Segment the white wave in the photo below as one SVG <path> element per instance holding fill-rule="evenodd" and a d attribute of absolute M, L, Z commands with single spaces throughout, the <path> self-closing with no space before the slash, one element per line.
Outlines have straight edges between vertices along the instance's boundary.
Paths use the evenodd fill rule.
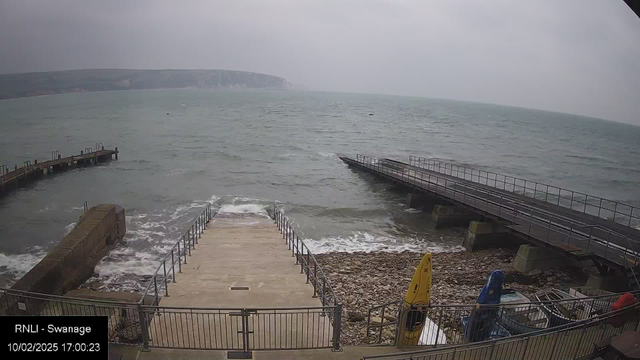
<path fill-rule="evenodd" d="M 325 152 L 318 152 L 318 156 L 319 155 L 323 157 L 335 157 L 336 155 L 335 153 Z"/>
<path fill-rule="evenodd" d="M 412 213 L 422 213 L 422 210 L 413 208 L 408 208 L 404 210 L 403 211 L 403 212 Z"/>
<path fill-rule="evenodd" d="M 37 212 L 40 213 L 47 212 L 45 211 L 55 210 L 57 209 L 57 205 L 55 204 L 52 204 L 48 205 L 43 208 L 38 210 Z"/>
<path fill-rule="evenodd" d="M 304 241 L 313 253 L 345 252 L 346 253 L 363 252 L 367 253 L 372 252 L 401 252 L 405 251 L 416 252 L 430 252 L 435 253 L 464 251 L 463 247 L 458 245 L 454 246 L 433 243 L 416 239 L 401 239 L 385 236 L 375 236 L 366 232 L 356 232 L 352 235 L 347 237 L 326 237 L 318 240 L 310 239 L 304 239 Z"/>
<path fill-rule="evenodd" d="M 96 265 L 95 272 L 98 273 L 103 283 L 108 283 L 110 278 L 115 277 L 119 277 L 134 274 L 137 276 L 152 275 L 160 264 L 158 255 L 154 255 L 148 252 L 128 252 L 118 253 L 114 250 L 111 254 Z M 122 256 L 126 254 L 126 258 L 110 261 L 114 257 Z"/>
<path fill-rule="evenodd" d="M 84 207 L 72 207 L 68 210 L 67 211 L 67 212 L 71 212 L 75 211 L 84 210 Z"/>
<path fill-rule="evenodd" d="M 242 204 L 238 205 L 230 204 L 223 204 L 218 211 L 218 213 L 223 214 L 227 213 L 242 214 L 257 214 L 265 216 L 268 216 L 264 205 L 256 204 Z"/>
<path fill-rule="evenodd" d="M 73 222 L 65 226 L 65 234 L 64 236 L 68 235 L 74 228 L 76 224 L 76 222 Z"/>
<path fill-rule="evenodd" d="M 17 278 L 21 277 L 34 267 L 47 253 L 41 249 L 34 253 L 14 254 L 9 255 L 0 253 L 0 274 L 11 274 Z"/>

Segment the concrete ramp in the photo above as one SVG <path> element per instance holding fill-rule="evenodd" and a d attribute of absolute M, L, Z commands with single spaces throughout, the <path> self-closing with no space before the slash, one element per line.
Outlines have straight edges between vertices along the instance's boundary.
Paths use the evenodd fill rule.
<path fill-rule="evenodd" d="M 169 296 L 163 297 L 158 310 L 150 316 L 149 330 L 150 346 L 158 347 L 204 349 L 247 349 L 280 349 L 332 347 L 333 333 L 329 314 L 333 309 L 323 308 L 320 300 L 314 297 L 313 287 L 301 271 L 272 219 L 258 216 L 224 217 L 219 215 L 212 220 L 187 259 L 187 264 L 182 264 L 182 273 L 176 273 L 176 282 L 169 285 Z"/>

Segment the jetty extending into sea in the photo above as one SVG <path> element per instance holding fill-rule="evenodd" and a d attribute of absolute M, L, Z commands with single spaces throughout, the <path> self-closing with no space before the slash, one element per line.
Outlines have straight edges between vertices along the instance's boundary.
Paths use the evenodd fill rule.
<path fill-rule="evenodd" d="M 95 148 L 86 148 L 76 155 L 62 157 L 59 151 L 51 151 L 51 160 L 39 161 L 36 158 L 33 162 L 25 160 L 20 168 L 17 164 L 11 169 L 5 164 L 0 164 L 0 196 L 8 193 L 12 190 L 25 186 L 43 177 L 43 176 L 66 171 L 75 167 L 93 165 L 113 159 L 118 159 L 118 148 L 112 149 L 105 149 L 103 143 L 96 143 Z"/>

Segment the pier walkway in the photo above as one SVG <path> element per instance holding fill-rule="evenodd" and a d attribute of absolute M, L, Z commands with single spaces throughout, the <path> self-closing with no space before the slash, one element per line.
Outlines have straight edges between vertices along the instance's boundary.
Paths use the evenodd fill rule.
<path fill-rule="evenodd" d="M 350 166 L 362 169 L 407 187 L 413 191 L 426 193 L 504 224 L 505 229 L 522 238 L 535 243 L 556 248 L 579 258 L 591 258 L 607 266 L 625 269 L 638 267 L 638 254 L 640 250 L 640 231 L 629 225 L 640 223 L 640 209 L 624 204 L 573 191 L 503 175 L 461 167 L 451 164 L 413 157 L 407 163 L 391 159 L 358 155 L 354 158 L 339 156 L 342 160 Z"/>
<path fill-rule="evenodd" d="M 79 155 L 75 155 L 63 158 L 58 151 L 53 151 L 51 160 L 40 162 L 36 160 L 32 163 L 29 161 L 25 161 L 22 167 L 14 166 L 14 170 L 11 170 L 5 165 L 0 164 L 0 196 L 7 193 L 11 190 L 24 185 L 28 182 L 33 181 L 45 174 L 49 174 L 55 172 L 64 171 L 74 166 L 94 164 L 114 158 L 117 159 L 119 154 L 117 147 L 113 150 L 105 149 L 100 144 L 100 149 L 85 148 Z"/>

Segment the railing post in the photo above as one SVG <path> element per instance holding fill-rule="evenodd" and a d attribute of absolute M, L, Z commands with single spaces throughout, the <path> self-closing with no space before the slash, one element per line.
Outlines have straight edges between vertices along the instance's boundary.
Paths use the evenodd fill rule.
<path fill-rule="evenodd" d="M 340 339 L 341 329 L 342 304 L 337 304 L 334 309 L 334 318 L 333 316 L 334 321 L 333 332 L 334 330 L 333 337 L 333 346 L 332 351 L 340 351 L 341 349 Z"/>
<path fill-rule="evenodd" d="M 314 260 L 314 280 L 313 284 L 314 292 L 312 297 L 315 298 L 317 298 L 317 264 Z"/>
<path fill-rule="evenodd" d="M 301 275 L 304 271 L 304 263 L 303 259 L 304 255 L 304 246 L 303 246 L 300 252 L 300 260 L 299 262 L 301 267 L 300 271 Z"/>
<path fill-rule="evenodd" d="M 168 290 L 167 277 L 166 264 L 166 260 L 163 260 L 163 264 L 164 280 L 165 290 L 165 294 L 168 298 L 169 295 Z"/>
<path fill-rule="evenodd" d="M 296 236 L 296 243 L 295 248 L 296 256 L 295 254 L 296 259 L 296 263 L 294 264 L 298 265 L 299 263 L 299 259 L 298 254 L 300 253 L 299 242 L 299 238 L 300 237 Z M 292 251 L 293 253 L 293 250 Z"/>
<path fill-rule="evenodd" d="M 193 231 L 193 225 L 188 231 L 188 237 L 189 243 L 188 244 L 189 256 L 191 256 L 192 242 L 193 242 L 192 237 Z"/>
<path fill-rule="evenodd" d="M 139 319 L 139 322 L 142 334 L 142 342 L 143 351 L 148 351 L 149 345 L 149 339 L 148 326 L 146 317 L 144 313 L 144 310 L 141 304 L 138 304 L 137 307 Z M 144 302 L 144 297 L 143 300 Z"/>
<path fill-rule="evenodd" d="M 307 285 L 309 283 L 310 273 L 310 252 L 308 248 L 307 251 L 307 257 L 306 262 L 307 266 L 306 273 L 306 281 Z"/>
<path fill-rule="evenodd" d="M 178 258 L 179 269 L 179 273 L 183 273 L 182 272 L 181 268 L 182 262 L 180 251 L 180 243 L 178 240 L 177 244 Z"/>
<path fill-rule="evenodd" d="M 157 282 L 157 274 L 153 276 L 154 284 L 154 290 L 156 303 L 156 307 L 159 303 L 158 293 Z"/>
<path fill-rule="evenodd" d="M 184 264 L 187 264 L 187 249 L 186 238 L 187 238 L 186 234 L 183 234 L 182 238 L 183 242 L 184 261 Z"/>
<path fill-rule="evenodd" d="M 171 282 L 176 282 L 176 262 L 173 256 L 173 247 L 171 250 L 171 273 L 172 275 Z M 178 240 L 178 246 L 180 246 L 180 242 Z M 180 256 L 177 257 L 180 258 Z"/>

